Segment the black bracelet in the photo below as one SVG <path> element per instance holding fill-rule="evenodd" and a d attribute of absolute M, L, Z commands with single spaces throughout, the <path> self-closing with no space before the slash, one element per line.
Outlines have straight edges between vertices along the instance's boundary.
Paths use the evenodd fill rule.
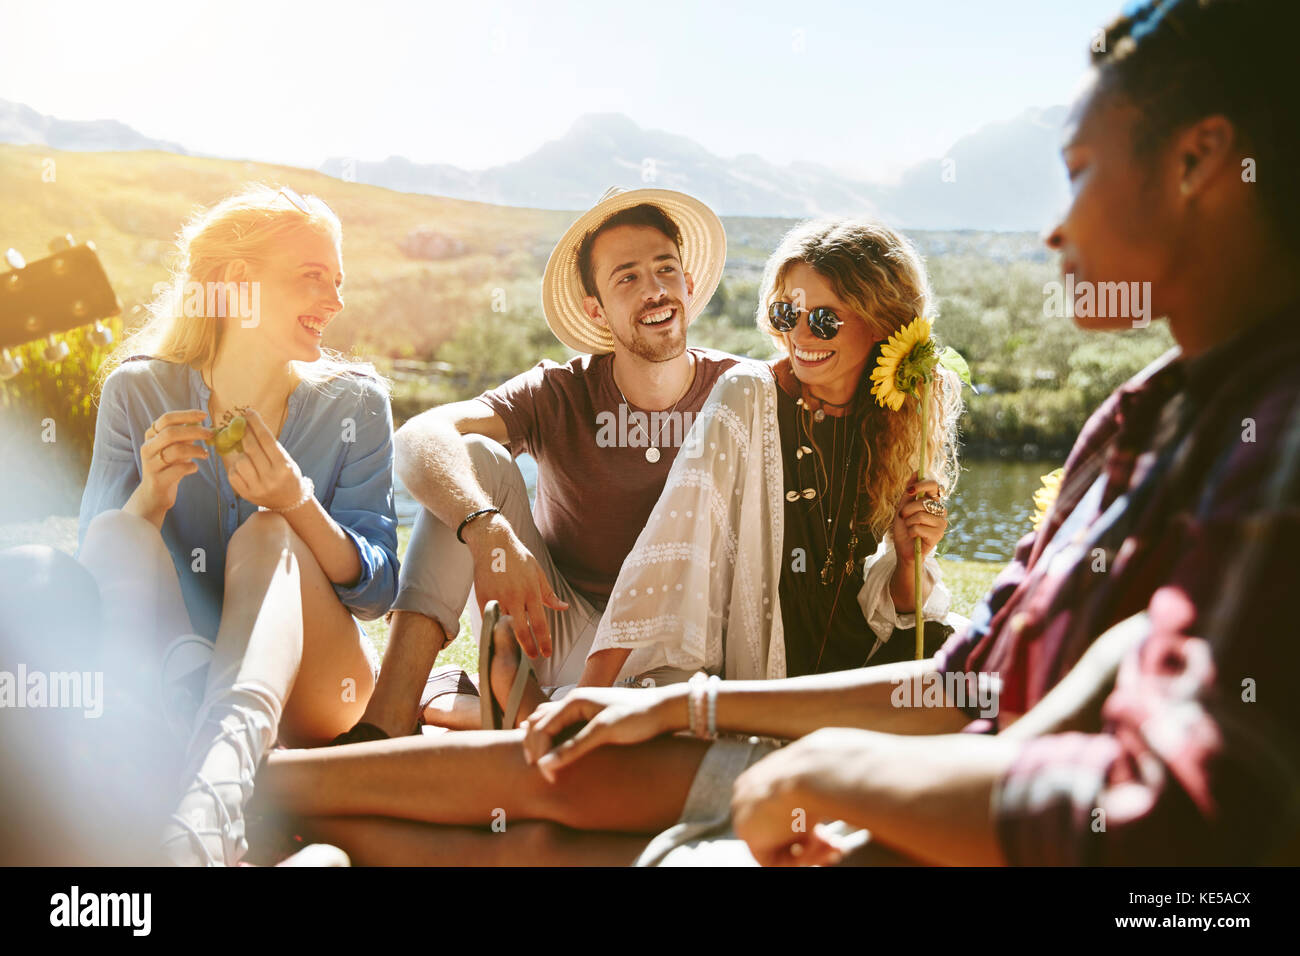
<path fill-rule="evenodd" d="M 456 532 L 457 539 L 462 543 L 467 543 L 463 537 L 462 533 L 465 528 L 470 522 L 479 517 L 488 514 L 494 513 L 501 514 L 500 509 L 495 506 L 475 511 L 468 515 L 460 524 Z"/>

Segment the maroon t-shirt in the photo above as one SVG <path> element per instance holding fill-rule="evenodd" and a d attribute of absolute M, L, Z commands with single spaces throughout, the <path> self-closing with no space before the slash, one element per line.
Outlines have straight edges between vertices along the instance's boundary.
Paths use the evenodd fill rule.
<path fill-rule="evenodd" d="M 547 360 L 477 397 L 506 423 L 512 454 L 530 453 L 539 466 L 533 517 L 558 569 L 579 593 L 601 607 L 607 602 L 622 563 L 646 524 L 685 436 L 720 375 L 740 360 L 733 356 L 709 349 L 689 348 L 696 360 L 695 379 L 671 416 L 624 406 L 612 376 L 613 353 L 579 356 L 562 365 Z M 661 449 L 656 462 L 647 461 L 646 450 L 651 444 Z"/>

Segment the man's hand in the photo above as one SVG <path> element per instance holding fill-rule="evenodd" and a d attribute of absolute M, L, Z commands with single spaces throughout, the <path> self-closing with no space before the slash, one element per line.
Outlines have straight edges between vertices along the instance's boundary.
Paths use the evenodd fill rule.
<path fill-rule="evenodd" d="M 599 746 L 607 744 L 636 744 L 687 726 L 686 688 L 685 684 L 656 688 L 621 688 L 599 687 L 577 688 L 561 700 L 540 705 L 523 723 L 525 759 L 528 764 L 534 764 L 548 781 L 554 782 L 557 771 Z M 587 723 L 573 737 L 552 749 L 554 740 L 568 728 L 583 721 Z"/>
<path fill-rule="evenodd" d="M 843 767 L 854 765 L 858 733 L 842 729 L 819 730 L 767 756 L 738 777 L 733 788 L 732 810 L 734 830 L 762 866 L 831 865 L 839 862 L 843 852 L 827 836 L 820 824 L 823 818 L 819 808 L 824 792 L 835 789 Z"/>
<path fill-rule="evenodd" d="M 569 606 L 555 595 L 539 562 L 517 537 L 507 521 L 499 513 L 486 516 L 470 523 L 462 533 L 473 555 L 475 591 L 481 612 L 489 600 L 498 600 L 504 614 L 510 617 L 512 630 L 523 652 L 529 657 L 551 657 L 552 643 L 544 609 L 567 610 Z"/>

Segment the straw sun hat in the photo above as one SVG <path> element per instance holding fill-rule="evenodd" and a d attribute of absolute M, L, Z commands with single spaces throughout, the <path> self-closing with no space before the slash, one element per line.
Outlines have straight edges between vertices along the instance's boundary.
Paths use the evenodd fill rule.
<path fill-rule="evenodd" d="M 726 237 L 721 221 L 710 208 L 698 200 L 681 192 L 652 188 L 629 190 L 611 187 L 596 204 L 569 227 L 554 249 L 547 263 L 542 284 L 543 307 L 548 325 L 561 342 L 575 351 L 595 354 L 613 352 L 614 340 L 608 329 L 595 323 L 583 309 L 584 292 L 577 262 L 578 249 L 585 236 L 616 213 L 643 203 L 655 204 L 675 222 L 681 233 L 682 268 L 694 278 L 694 292 L 686 309 L 688 325 L 703 311 L 720 281 L 726 257 Z"/>

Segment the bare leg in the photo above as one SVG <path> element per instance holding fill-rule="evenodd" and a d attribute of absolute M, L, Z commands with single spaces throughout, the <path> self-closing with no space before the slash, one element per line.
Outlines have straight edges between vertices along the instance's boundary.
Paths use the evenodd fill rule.
<path fill-rule="evenodd" d="M 303 648 L 303 607 L 300 571 L 287 522 L 281 516 L 264 513 L 251 516 L 232 537 L 227 549 L 223 610 L 205 696 L 188 750 L 186 765 L 189 781 L 164 834 L 164 851 L 173 862 L 183 864 L 234 862 L 246 849 L 241 811 L 252 790 L 252 773 L 275 739 L 286 700 L 298 671 Z"/>
<path fill-rule="evenodd" d="M 431 702 L 424 708 L 423 717 L 425 725 L 455 731 L 482 729 L 480 697 L 464 694 L 445 694 Z"/>
<path fill-rule="evenodd" d="M 93 574 L 100 591 L 106 636 L 116 654 L 129 654 L 141 660 L 159 661 L 166 646 L 177 637 L 191 632 L 192 626 L 172 559 L 158 530 L 145 519 L 122 511 L 101 512 L 90 523 L 77 559 Z"/>
<path fill-rule="evenodd" d="M 310 841 L 332 844 L 345 850 L 356 866 L 626 866 L 635 861 L 647 843 L 644 836 L 609 833 L 586 833 L 543 822 L 505 822 L 505 830 L 442 826 L 376 817 L 325 817 L 301 821 L 304 833 Z"/>
<path fill-rule="evenodd" d="M 320 568 L 309 548 L 290 531 L 291 546 L 300 564 L 304 643 L 301 662 L 285 712 L 280 738 L 288 743 L 326 743 L 359 721 L 374 688 L 375 678 L 370 659 L 362 645 L 369 640 L 360 630 L 350 611 L 340 602 L 331 582 Z"/>
<path fill-rule="evenodd" d="M 228 550 L 223 612 L 208 687 L 209 696 L 228 685 L 254 680 L 269 688 L 285 704 L 279 732 L 284 740 L 300 744 L 324 743 L 356 722 L 373 687 L 373 673 L 359 641 L 365 640 L 306 545 L 294 534 L 283 517 L 261 512 L 248 518 L 232 537 Z"/>
<path fill-rule="evenodd" d="M 544 820 L 583 830 L 656 833 L 676 823 L 707 745 L 700 741 L 664 737 L 634 747 L 603 747 L 562 771 L 553 785 L 524 762 L 521 731 L 470 731 L 397 739 L 314 750 L 280 751 L 270 754 L 258 780 L 258 796 L 298 816 L 376 816 L 427 822 L 487 827 L 503 813 L 509 821 Z"/>
<path fill-rule="evenodd" d="M 208 681 L 208 695 L 233 684 L 256 680 L 268 688 L 282 703 L 287 700 L 299 668 L 303 650 L 303 630 L 302 567 L 291 545 L 292 533 L 283 517 L 261 512 L 250 517 L 233 535 L 228 545 L 222 615 Z"/>
<path fill-rule="evenodd" d="M 360 719 L 379 727 L 391 736 L 406 735 L 416 723 L 420 696 L 438 655 L 448 642 L 441 626 L 435 619 L 414 611 L 394 610 L 391 614 L 390 634 L 379 679 Z"/>
<path fill-rule="evenodd" d="M 279 732 L 290 739 L 315 741 L 328 738 L 351 723 L 372 688 L 372 677 L 355 625 L 311 555 L 281 516 L 263 512 L 249 517 L 228 544 L 222 616 L 205 694 L 187 759 L 188 785 L 164 835 L 165 852 L 177 863 L 234 862 L 246 849 L 241 811 L 252 792 L 253 772 Z"/>

